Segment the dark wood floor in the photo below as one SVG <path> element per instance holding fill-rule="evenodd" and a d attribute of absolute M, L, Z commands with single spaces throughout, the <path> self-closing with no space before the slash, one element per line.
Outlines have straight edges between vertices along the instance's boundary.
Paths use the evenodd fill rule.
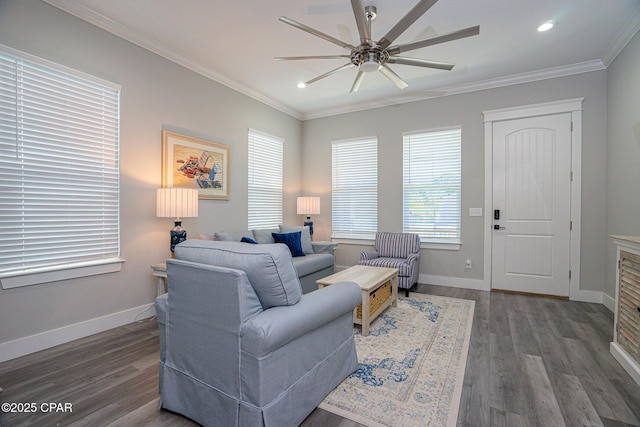
<path fill-rule="evenodd" d="M 640 389 L 609 353 L 609 343 L 612 339 L 613 315 L 601 305 L 526 296 L 419 285 L 418 291 L 428 293 L 476 300 L 476 308 L 458 422 L 458 426 L 640 426 Z M 0 385 L 5 389 L 0 395 L 0 401 L 21 404 L 36 403 L 36 413 L 0 413 L 0 426 L 192 426 L 196 424 L 178 415 L 158 409 L 158 331 L 154 319 L 119 328 L 0 364 Z M 358 424 L 316 408 L 302 426 L 352 427 Z M 43 412 L 42 403 L 61 404 Z M 64 410 L 64 403 L 72 404 L 72 412 L 54 412 Z"/>

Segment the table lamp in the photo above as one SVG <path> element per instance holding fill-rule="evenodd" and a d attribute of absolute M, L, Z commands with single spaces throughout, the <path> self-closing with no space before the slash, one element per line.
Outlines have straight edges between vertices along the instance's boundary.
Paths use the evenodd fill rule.
<path fill-rule="evenodd" d="M 174 228 L 170 231 L 171 241 L 170 249 L 173 256 L 175 246 L 185 240 L 187 235 L 186 231 L 181 226 L 181 217 L 198 217 L 198 190 L 185 188 L 172 187 L 170 188 L 163 188 L 157 189 L 156 212 L 156 217 L 175 217 Z"/>
<path fill-rule="evenodd" d="M 313 223 L 310 215 L 316 215 L 320 214 L 320 197 L 305 196 L 297 198 L 297 214 L 302 215 L 307 215 L 306 220 L 304 223 L 304 226 L 308 226 L 310 231 L 310 235 L 313 236 Z"/>

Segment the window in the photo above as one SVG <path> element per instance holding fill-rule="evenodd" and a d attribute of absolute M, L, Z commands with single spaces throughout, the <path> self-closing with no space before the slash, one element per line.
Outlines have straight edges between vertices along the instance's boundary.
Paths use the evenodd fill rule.
<path fill-rule="evenodd" d="M 419 233 L 422 242 L 460 244 L 461 192 L 461 128 L 452 128 L 416 133 L 403 134 L 403 232 Z"/>
<path fill-rule="evenodd" d="M 344 141 L 336 141 L 332 143 L 332 238 L 373 239 L 377 230 L 378 163 L 377 158 L 377 137 Z"/>
<path fill-rule="evenodd" d="M 4 288 L 20 286 L 120 270 L 119 177 L 119 87 L 112 84 L 3 47 L 0 51 L 0 196 L 2 207 L 0 218 L 0 233 L 2 240 L 0 251 L 0 279 Z"/>
<path fill-rule="evenodd" d="M 249 128 L 248 143 L 248 229 L 262 229 L 278 227 L 282 223 L 283 217 L 283 146 L 284 140 Z"/>

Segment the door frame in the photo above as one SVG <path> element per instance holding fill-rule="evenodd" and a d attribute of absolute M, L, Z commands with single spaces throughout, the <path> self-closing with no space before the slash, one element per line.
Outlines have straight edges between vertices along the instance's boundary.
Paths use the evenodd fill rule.
<path fill-rule="evenodd" d="M 492 241 L 493 237 L 492 228 L 493 190 L 493 123 L 513 119 L 522 119 L 570 112 L 572 125 L 571 136 L 571 165 L 572 177 L 570 189 L 570 220 L 572 225 L 570 233 L 570 267 L 571 273 L 569 287 L 569 299 L 574 300 L 583 300 L 580 295 L 581 200 L 582 115 L 582 103 L 584 98 L 573 99 L 484 111 L 485 167 L 484 263 L 483 273 L 484 289 L 492 290 Z"/>

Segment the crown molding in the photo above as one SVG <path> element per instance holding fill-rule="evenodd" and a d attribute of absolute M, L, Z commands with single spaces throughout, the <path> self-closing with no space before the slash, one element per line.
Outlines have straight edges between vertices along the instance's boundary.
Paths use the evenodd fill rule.
<path fill-rule="evenodd" d="M 603 56 L 603 62 L 607 68 L 614 61 L 617 56 L 632 39 L 640 29 L 640 8 L 630 18 L 628 23 L 622 28 L 614 41 Z"/>
<path fill-rule="evenodd" d="M 299 120 L 309 120 L 360 111 L 447 96 L 514 85 L 606 69 L 640 29 L 640 10 L 631 17 L 628 23 L 620 32 L 616 39 L 605 53 L 602 60 L 596 60 L 539 70 L 457 85 L 429 88 L 430 93 L 439 92 L 438 95 L 417 95 L 408 101 L 406 97 L 381 101 L 375 101 L 323 110 L 319 112 L 305 113 L 296 110 L 226 77 L 208 68 L 185 56 L 166 48 L 156 41 L 139 35 L 130 29 L 96 12 L 74 0 L 42 0 L 51 5 L 128 41 L 221 84 Z"/>
<path fill-rule="evenodd" d="M 46 3 L 128 41 L 201 75 L 219 83 L 297 119 L 302 120 L 301 113 L 262 94 L 201 65 L 189 58 L 165 47 L 155 40 L 141 36 L 127 27 L 73 0 L 41 0 Z"/>
<path fill-rule="evenodd" d="M 601 60 L 590 61 L 517 74 L 474 82 L 451 86 L 430 88 L 428 92 L 437 92 L 441 94 L 437 95 L 429 95 L 422 97 L 417 97 L 409 102 L 415 102 L 444 96 L 448 96 L 484 90 L 520 84 L 549 79 L 602 70 L 607 68 Z M 376 101 L 371 103 L 366 103 L 322 111 L 316 114 L 303 114 L 302 120 L 308 120 L 348 113 L 401 104 L 406 103 L 406 99 L 401 100 L 389 100 L 385 102 Z"/>

